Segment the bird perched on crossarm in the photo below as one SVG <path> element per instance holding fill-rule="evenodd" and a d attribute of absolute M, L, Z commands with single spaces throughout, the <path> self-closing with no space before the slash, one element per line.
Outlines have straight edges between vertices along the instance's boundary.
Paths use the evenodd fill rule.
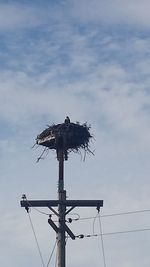
<path fill-rule="evenodd" d="M 65 124 L 69 124 L 70 123 L 70 119 L 67 115 L 66 118 L 64 122 Z"/>

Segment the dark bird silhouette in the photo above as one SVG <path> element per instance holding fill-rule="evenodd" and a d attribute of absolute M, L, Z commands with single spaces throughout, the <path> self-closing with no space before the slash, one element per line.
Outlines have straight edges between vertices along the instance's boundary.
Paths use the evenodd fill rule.
<path fill-rule="evenodd" d="M 64 122 L 64 123 L 69 124 L 70 123 L 70 119 L 67 115 L 66 118 Z"/>

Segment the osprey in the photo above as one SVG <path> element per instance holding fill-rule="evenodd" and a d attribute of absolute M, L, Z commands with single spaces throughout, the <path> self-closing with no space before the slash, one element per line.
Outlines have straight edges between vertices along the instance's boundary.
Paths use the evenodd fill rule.
<path fill-rule="evenodd" d="M 70 123 L 70 119 L 67 115 L 66 118 L 64 122 L 64 123 L 69 124 Z"/>

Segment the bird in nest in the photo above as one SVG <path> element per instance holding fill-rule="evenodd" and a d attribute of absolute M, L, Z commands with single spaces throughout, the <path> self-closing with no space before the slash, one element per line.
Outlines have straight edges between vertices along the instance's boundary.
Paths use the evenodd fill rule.
<path fill-rule="evenodd" d="M 64 122 L 65 124 L 69 124 L 70 123 L 70 119 L 67 115 Z"/>

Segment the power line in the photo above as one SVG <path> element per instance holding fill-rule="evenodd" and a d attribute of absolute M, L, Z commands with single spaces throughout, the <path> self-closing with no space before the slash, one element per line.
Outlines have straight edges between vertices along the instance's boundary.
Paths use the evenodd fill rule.
<path fill-rule="evenodd" d="M 89 234 L 87 235 L 81 234 L 77 236 L 76 237 L 76 238 L 80 238 L 80 239 L 92 237 L 97 237 L 102 235 L 103 236 L 113 235 L 122 234 L 134 233 L 139 232 L 150 231 L 150 228 L 144 228 L 142 229 L 136 229 L 123 231 L 109 232 L 97 234 Z"/>
<path fill-rule="evenodd" d="M 150 212 L 150 209 L 146 209 L 142 210 L 139 210 L 131 211 L 116 213 L 108 214 L 100 215 L 101 218 L 106 217 L 111 217 L 116 216 L 127 215 L 139 213 Z M 81 217 L 78 219 L 78 218 L 74 220 L 85 220 L 95 219 L 95 216 L 90 216 L 92 217 Z"/>
<path fill-rule="evenodd" d="M 143 229 L 137 229 L 131 230 L 121 231 L 111 232 L 101 234 L 104 236 L 111 235 L 121 234 L 132 233 L 139 232 L 150 231 L 150 228 L 147 228 Z"/>
<path fill-rule="evenodd" d="M 139 213 L 150 212 L 150 209 L 144 209 L 140 210 L 129 211 L 125 212 L 115 213 L 100 215 L 100 217 L 104 218 L 102 217 L 111 217 L 116 216 L 127 215 Z M 29 206 L 30 207 L 31 207 L 36 211 L 39 213 L 41 213 L 41 214 L 49 216 L 50 214 L 51 213 L 48 213 L 44 212 L 37 208 L 33 207 L 29 201 L 28 200 L 26 196 L 27 195 L 23 195 L 23 197 L 27 202 Z M 96 216 L 86 217 L 79 217 L 81 216 L 77 213 L 74 213 L 69 215 L 77 215 L 78 217 L 79 218 L 71 219 L 75 221 L 80 220 L 85 220 L 94 219 L 95 217 Z M 51 215 L 55 215 L 56 214 L 51 214 Z"/>
<path fill-rule="evenodd" d="M 104 265 L 104 267 L 106 267 L 105 253 L 104 246 L 103 236 L 115 235 L 119 234 L 123 234 L 139 232 L 150 231 L 150 228 L 138 229 L 128 230 L 124 231 L 120 231 L 104 233 L 102 231 L 101 218 L 105 217 L 116 216 L 127 215 L 139 213 L 150 212 L 150 209 L 142 209 L 144 210 L 139 210 L 123 212 L 118 213 L 106 214 L 102 215 L 98 214 L 94 217 L 88 217 L 80 218 L 80 216 L 76 213 L 77 214 L 72 214 L 72 216 L 74 215 L 78 216 L 77 218 L 73 219 L 72 220 L 72 221 L 94 219 L 93 222 L 93 234 L 85 235 L 82 234 L 75 237 L 82 238 L 87 237 L 85 238 L 92 237 L 99 237 L 101 238 L 102 250 Z M 43 267 L 48 267 L 52 258 L 56 245 L 56 241 L 54 246 L 49 259 L 47 265 L 44 264 L 43 256 L 42 255 L 37 238 L 34 228 L 29 212 L 29 208 L 27 208 L 27 211 L 29 218 L 31 226 L 33 232 L 37 247 L 41 260 Z M 94 229 L 95 222 L 98 217 L 99 220 L 100 234 L 95 234 Z M 33 207 L 36 211 L 45 215 L 50 215 L 40 210 Z M 27 202 L 30 208 L 32 206 L 28 200 Z"/>
<path fill-rule="evenodd" d="M 85 238 L 96 237 L 100 237 L 101 241 L 102 249 L 102 253 L 103 257 L 104 267 L 106 267 L 106 262 L 105 253 L 103 236 L 115 235 L 119 234 L 123 234 L 134 233 L 139 232 L 150 231 L 150 228 L 136 229 L 123 231 L 109 232 L 103 233 L 102 230 L 101 217 L 117 216 L 122 215 L 132 214 L 144 212 L 149 212 L 150 210 L 135 210 L 137 211 L 132 211 L 117 213 L 115 213 L 103 215 L 98 214 L 94 217 L 82 218 L 79 217 L 73 220 L 81 220 L 92 219 L 94 218 L 93 225 L 93 234 L 84 235 L 82 234 L 75 237 L 78 238 Z M 27 211 L 31 226 L 33 232 L 37 247 L 39 255 L 41 259 L 42 266 L 44 267 L 48 267 L 51 261 L 56 245 L 56 241 L 55 243 L 49 258 L 47 265 L 45 265 L 40 247 L 38 241 L 35 231 L 34 226 L 32 222 L 31 217 L 29 211 L 29 209 L 27 209 Z M 99 219 L 100 234 L 95 234 L 94 231 L 94 225 L 97 218 Z M 55 267 L 57 263 L 57 252 L 56 254 Z M 42 213 L 44 213 L 40 211 L 36 209 L 38 212 Z M 71 214 L 74 215 L 79 215 L 77 214 Z M 47 215 L 46 213 L 43 214 Z"/>
<path fill-rule="evenodd" d="M 36 211 L 41 214 L 49 216 L 50 214 L 51 213 L 46 213 L 37 208 L 33 207 L 27 199 L 28 198 L 25 199 L 27 203 L 29 206 L 30 207 L 31 207 Z"/>
<path fill-rule="evenodd" d="M 150 212 L 150 209 L 143 209 L 145 210 L 141 210 L 129 211 L 125 212 L 115 213 L 103 215 L 101 215 L 101 217 L 105 217 L 116 216 L 126 215 L 140 213 L 146 212 Z"/>

